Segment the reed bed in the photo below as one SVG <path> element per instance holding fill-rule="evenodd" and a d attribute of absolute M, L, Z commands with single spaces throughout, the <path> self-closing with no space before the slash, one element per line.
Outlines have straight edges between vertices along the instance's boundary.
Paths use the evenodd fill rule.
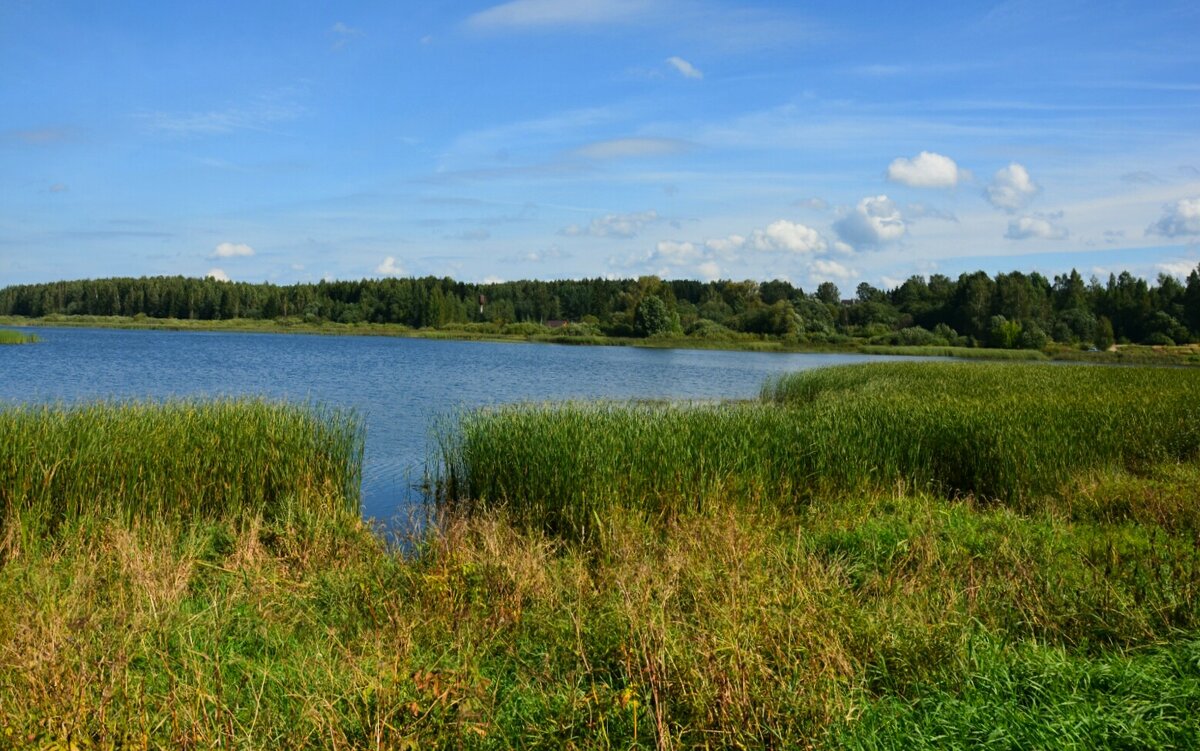
<path fill-rule="evenodd" d="M 39 342 L 39 338 L 33 334 L 27 334 L 17 331 L 4 329 L 0 329 L 0 345 L 15 345 L 33 343 Z"/>
<path fill-rule="evenodd" d="M 357 515 L 361 476 L 362 428 L 358 418 L 350 413 L 253 400 L 98 403 L 76 406 L 21 406 L 0 410 L 0 524 L 18 524 L 27 531 L 54 529 L 63 522 L 92 516 L 173 520 L 257 517 L 272 519 L 294 511 Z"/>
<path fill-rule="evenodd" d="M 974 348 L 968 347 L 938 346 L 865 345 L 858 350 L 864 354 L 910 356 L 949 357 L 964 359 L 1015 361 L 1046 360 L 1050 357 L 1040 350 L 1020 349 Z"/>
<path fill-rule="evenodd" d="M 441 464 L 435 481 L 443 504 L 466 510 L 502 507 L 523 523 L 571 537 L 584 537 L 609 508 L 628 508 L 662 519 L 703 507 L 716 498 L 789 505 L 820 495 L 902 487 L 952 496 L 967 496 L 1024 507 L 1056 492 L 1083 473 L 1112 468 L 1136 470 L 1166 462 L 1191 461 L 1200 456 L 1200 375 L 1186 370 L 1064 367 L 1014 364 L 892 363 L 829 368 L 792 375 L 766 383 L 759 403 L 690 406 L 630 404 L 558 404 L 505 407 L 466 413 L 440 433 Z"/>

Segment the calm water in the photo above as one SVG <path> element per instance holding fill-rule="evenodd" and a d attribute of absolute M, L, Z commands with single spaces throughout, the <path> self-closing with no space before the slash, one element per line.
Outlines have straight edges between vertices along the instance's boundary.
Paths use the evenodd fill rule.
<path fill-rule="evenodd" d="M 71 402 L 101 398 L 149 398 L 253 395 L 350 407 L 364 417 L 367 426 L 363 503 L 365 516 L 388 519 L 400 512 L 415 497 L 411 485 L 420 479 L 429 444 L 431 420 L 460 408 L 508 402 L 603 398 L 721 399 L 754 397 L 769 374 L 874 359 L 868 356 L 840 354 L 785 354 L 439 341 L 369 337 L 336 337 L 238 333 L 39 329 L 37 345 L 0 347 L 0 402 Z"/>

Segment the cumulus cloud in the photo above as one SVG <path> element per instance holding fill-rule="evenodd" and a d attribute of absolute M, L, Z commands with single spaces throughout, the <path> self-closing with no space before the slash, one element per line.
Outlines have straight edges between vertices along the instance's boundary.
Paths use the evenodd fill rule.
<path fill-rule="evenodd" d="M 654 259 L 675 265 L 682 265 L 694 262 L 700 259 L 703 254 L 701 249 L 691 242 L 661 241 L 656 244 L 656 251 L 654 255 Z"/>
<path fill-rule="evenodd" d="M 841 219 L 834 223 L 834 229 L 842 240 L 853 247 L 866 246 L 875 246 L 898 239 L 904 235 L 907 229 L 903 216 L 892 200 L 885 195 L 863 198 L 851 212 Z"/>
<path fill-rule="evenodd" d="M 219 268 L 212 268 L 206 273 L 206 278 L 217 280 L 215 281 L 229 282 L 230 278 L 225 271 Z"/>
<path fill-rule="evenodd" d="M 1200 235 L 1200 197 L 1193 197 L 1178 200 L 1163 207 L 1163 215 L 1145 231 L 1147 235 L 1158 235 L 1169 238 Z"/>
<path fill-rule="evenodd" d="M 827 279 L 832 278 L 846 280 L 855 276 L 855 272 L 840 263 L 836 261 L 825 259 L 815 259 L 808 267 L 810 275 Z"/>
<path fill-rule="evenodd" d="M 599 160 L 668 155 L 683 152 L 689 148 L 689 144 L 677 139 L 641 137 L 633 137 L 598 141 L 587 144 L 575 150 L 575 155 L 589 159 Z"/>
<path fill-rule="evenodd" d="M 649 211 L 620 214 L 608 214 L 592 219 L 589 225 L 585 227 L 576 224 L 572 224 L 560 230 L 560 234 L 571 237 L 580 236 L 633 238 L 647 225 L 659 221 L 660 217 L 654 209 Z"/>
<path fill-rule="evenodd" d="M 1040 187 L 1034 183 L 1025 167 L 1015 162 L 996 172 L 991 183 L 985 190 L 985 196 L 992 205 L 1011 213 L 1023 209 L 1039 191 Z"/>
<path fill-rule="evenodd" d="M 888 180 L 913 187 L 936 188 L 955 187 L 962 177 L 962 172 L 954 160 L 946 156 L 932 152 L 922 151 L 915 158 L 897 158 L 889 166 L 887 173 Z"/>
<path fill-rule="evenodd" d="M 699 80 L 703 78 L 703 73 L 686 60 L 677 56 L 668 57 L 666 62 L 680 74 L 686 78 Z"/>
<path fill-rule="evenodd" d="M 252 256 L 256 253 L 251 246 L 243 243 L 238 243 L 222 242 L 216 246 L 209 258 L 223 258 L 246 257 Z"/>
<path fill-rule="evenodd" d="M 1067 238 L 1069 233 L 1066 228 L 1054 222 L 1062 216 L 1057 214 L 1052 216 L 1040 215 L 1028 215 L 1017 218 L 1010 221 L 1005 237 L 1014 240 L 1038 239 L 1059 240 Z"/>
<path fill-rule="evenodd" d="M 783 251 L 800 254 L 816 253 L 824 251 L 827 247 L 825 239 L 815 230 L 805 225 L 780 219 L 768 225 L 765 230 L 754 230 L 749 241 L 755 249 L 766 251 Z"/>
<path fill-rule="evenodd" d="M 736 252 L 744 247 L 746 243 L 746 237 L 735 234 L 731 234 L 724 238 L 711 238 L 705 242 L 705 247 L 717 254 L 726 257 L 732 257 Z"/>
<path fill-rule="evenodd" d="M 382 276 L 403 276 L 407 273 L 402 266 L 398 264 L 393 256 L 387 256 L 375 269 L 376 273 Z"/>

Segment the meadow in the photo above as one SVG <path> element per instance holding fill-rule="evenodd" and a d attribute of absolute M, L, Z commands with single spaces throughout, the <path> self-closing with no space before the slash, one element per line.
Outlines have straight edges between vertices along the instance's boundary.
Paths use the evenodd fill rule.
<path fill-rule="evenodd" d="M 728 747 L 815 748 L 1191 748 L 1200 743 L 1200 446 L 1195 417 L 1200 375 L 1193 371 L 1019 364 L 895 363 L 814 370 L 769 382 L 756 402 L 715 405 L 609 404 L 530 405 L 460 414 L 440 427 L 433 526 L 398 538 L 359 520 L 352 492 L 362 439 L 352 415 L 253 402 L 41 408 L 0 413 L 4 526 L 0 539 L 0 746 L 105 748 Z M 100 429 L 110 461 L 72 459 Z"/>

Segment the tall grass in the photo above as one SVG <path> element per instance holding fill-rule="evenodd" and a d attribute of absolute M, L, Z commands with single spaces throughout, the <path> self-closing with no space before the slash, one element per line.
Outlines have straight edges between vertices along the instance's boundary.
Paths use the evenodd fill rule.
<path fill-rule="evenodd" d="M 442 433 L 438 485 L 443 503 L 466 509 L 502 507 L 523 523 L 572 537 L 585 536 L 607 509 L 621 506 L 662 518 L 700 507 L 718 497 L 788 506 L 820 494 L 903 487 L 1023 505 L 1055 492 L 1081 473 L 1106 468 L 1136 468 L 1200 457 L 1200 375 L 1184 370 L 1076 368 L 1013 364 L 894 363 L 859 365 L 808 371 L 768 382 L 759 403 L 694 406 L 607 404 L 524 405 L 466 413 Z"/>
<path fill-rule="evenodd" d="M 30 533 L 51 530 L 66 521 L 92 516 L 174 520 L 281 516 L 297 509 L 330 514 L 356 513 L 361 475 L 362 427 L 354 414 L 251 400 L 231 400 L 210 402 L 98 403 L 79 406 L 17 406 L 0 412 L 0 524 L 18 525 Z"/>
<path fill-rule="evenodd" d="M 39 338 L 33 334 L 25 334 L 21 332 L 5 329 L 0 329 L 0 345 L 14 345 L 39 342 Z"/>
<path fill-rule="evenodd" d="M 1039 350 L 1021 349 L 973 348 L 968 347 L 940 346 L 866 345 L 858 350 L 865 354 L 946 357 L 952 357 L 964 359 L 1013 361 L 1044 360 L 1050 359 L 1045 353 Z"/>

